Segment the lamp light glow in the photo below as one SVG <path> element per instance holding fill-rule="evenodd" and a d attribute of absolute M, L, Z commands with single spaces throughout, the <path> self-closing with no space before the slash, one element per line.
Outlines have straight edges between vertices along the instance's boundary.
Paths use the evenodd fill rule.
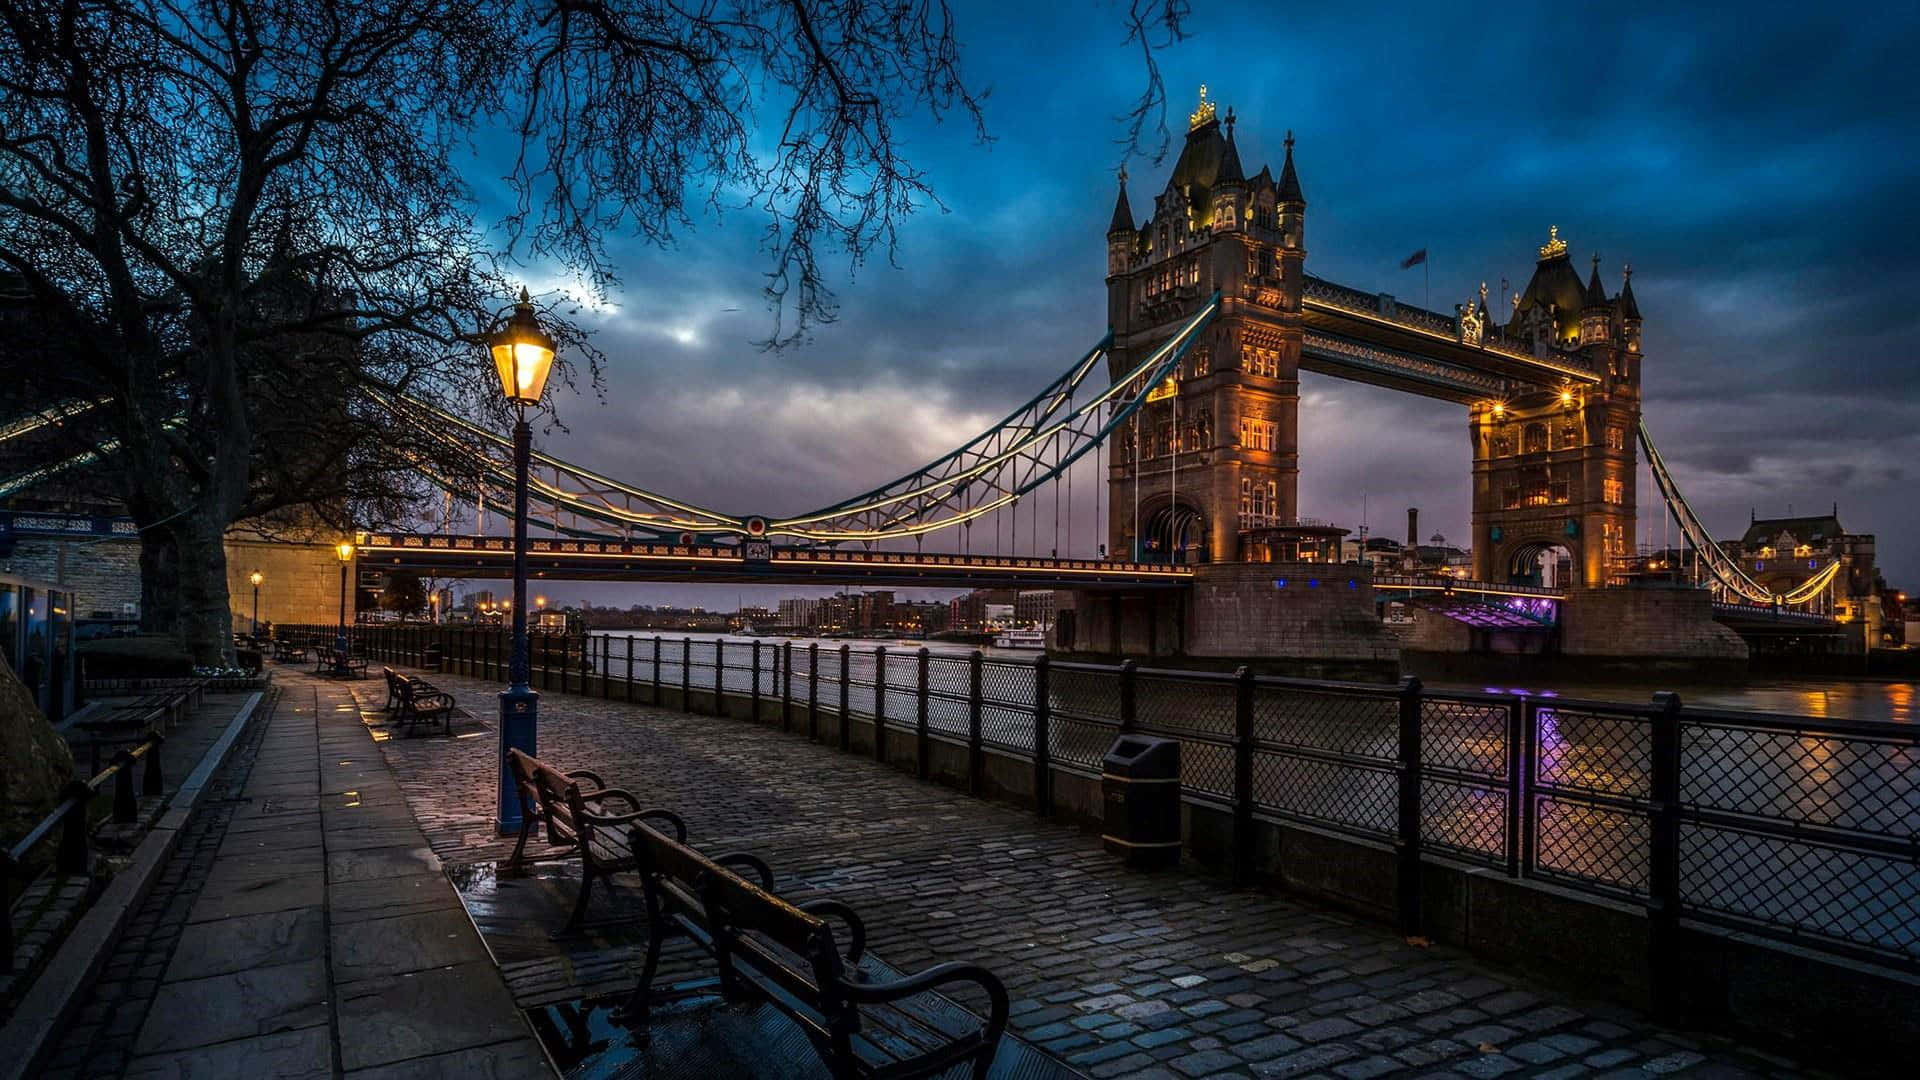
<path fill-rule="evenodd" d="M 513 314 L 498 330 L 489 335 L 488 342 L 505 397 L 518 406 L 538 405 L 555 357 L 555 342 L 538 323 L 528 291 L 523 288 Z"/>
<path fill-rule="evenodd" d="M 338 559 L 343 563 L 352 561 L 356 546 L 350 541 L 343 540 L 334 546 Z"/>

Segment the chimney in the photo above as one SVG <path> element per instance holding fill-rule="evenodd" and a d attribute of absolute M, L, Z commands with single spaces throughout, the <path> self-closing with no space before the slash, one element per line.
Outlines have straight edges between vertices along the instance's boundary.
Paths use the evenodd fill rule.
<path fill-rule="evenodd" d="M 1418 530 L 1418 516 L 1419 512 L 1417 507 L 1409 507 L 1407 513 L 1407 538 L 1406 543 L 1409 548 L 1415 548 L 1419 545 Z"/>

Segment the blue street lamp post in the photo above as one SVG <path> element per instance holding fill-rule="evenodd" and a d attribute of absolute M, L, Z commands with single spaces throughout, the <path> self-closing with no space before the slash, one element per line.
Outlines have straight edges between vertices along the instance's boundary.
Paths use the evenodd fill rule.
<path fill-rule="evenodd" d="M 539 694 L 530 687 L 529 647 L 526 629 L 526 552 L 531 433 L 526 410 L 538 405 L 554 358 L 554 340 L 540 328 L 528 293 L 524 288 L 512 314 L 490 334 L 488 343 L 505 396 L 517 411 L 514 444 L 514 488 L 512 638 L 508 669 L 509 688 L 500 693 L 499 758 L 497 765 L 497 828 L 502 835 L 520 830 L 522 823 L 521 808 L 507 764 L 508 751 L 515 748 L 529 755 L 536 755 Z"/>

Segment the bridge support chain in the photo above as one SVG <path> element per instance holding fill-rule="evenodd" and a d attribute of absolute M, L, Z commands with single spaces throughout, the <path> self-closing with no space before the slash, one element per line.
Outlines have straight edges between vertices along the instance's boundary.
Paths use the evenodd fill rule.
<path fill-rule="evenodd" d="M 1648 924 L 1648 971 L 1652 1012 L 1670 1022 L 1678 1018 L 1683 1008 L 1681 960 L 1679 946 L 1680 886 L 1680 752 L 1679 719 L 1682 703 L 1679 695 L 1667 691 L 1654 694 L 1648 718 L 1650 726 Z"/>
<path fill-rule="evenodd" d="M 1421 862 L 1420 857 L 1422 769 L 1421 760 L 1421 683 L 1417 677 L 1406 677 L 1400 684 L 1398 699 L 1398 762 L 1397 825 L 1395 846 L 1396 864 L 1396 914 L 1398 929 L 1402 936 L 1416 936 L 1421 930 L 1420 887 Z"/>

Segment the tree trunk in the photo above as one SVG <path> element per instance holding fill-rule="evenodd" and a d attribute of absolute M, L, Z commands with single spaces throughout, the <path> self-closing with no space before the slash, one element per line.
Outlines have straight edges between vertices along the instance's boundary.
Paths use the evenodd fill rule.
<path fill-rule="evenodd" d="M 179 553 L 173 535 L 165 526 L 142 528 L 140 534 L 140 630 L 150 633 L 175 634 L 179 628 L 180 602 L 178 582 Z"/>
<path fill-rule="evenodd" d="M 174 530 L 178 559 L 174 577 L 178 590 L 177 632 L 196 664 L 218 665 L 230 662 L 232 649 L 231 622 L 223 522 L 213 521 L 204 511 L 181 518 Z"/>

